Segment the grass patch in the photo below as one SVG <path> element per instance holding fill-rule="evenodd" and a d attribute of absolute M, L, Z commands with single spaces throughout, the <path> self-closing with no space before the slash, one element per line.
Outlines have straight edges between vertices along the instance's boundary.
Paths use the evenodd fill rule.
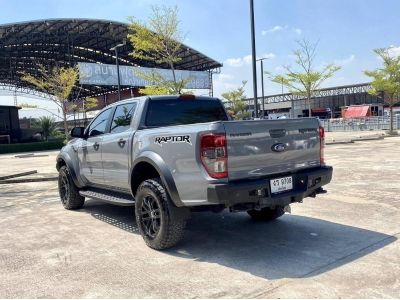
<path fill-rule="evenodd" d="M 0 154 L 14 153 L 23 152 L 31 152 L 47 150 L 54 150 L 61 149 L 64 145 L 62 138 L 61 140 L 56 140 L 45 142 L 24 143 L 14 144 L 0 144 Z"/>

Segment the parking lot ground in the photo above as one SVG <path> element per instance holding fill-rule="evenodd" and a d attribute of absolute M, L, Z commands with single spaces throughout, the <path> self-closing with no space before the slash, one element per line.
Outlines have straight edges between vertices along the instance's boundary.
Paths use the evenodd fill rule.
<path fill-rule="evenodd" d="M 56 157 L 59 151 L 41 151 L 34 153 L 24 153 L 2 154 L 0 156 L 0 177 L 29 171 L 37 170 L 38 174 L 33 176 L 44 175 L 54 175 L 58 173 L 55 166 Z M 27 156 L 30 154 L 35 154 L 32 156 Z M 16 156 L 23 156 L 21 158 Z"/>
<path fill-rule="evenodd" d="M 117 207 L 94 201 L 87 201 L 84 208 L 78 211 L 63 210 L 58 198 L 56 182 L 31 183 L 0 186 L 0 298 L 104 298 L 155 297 L 159 298 L 184 297 L 193 298 L 200 297 L 299 298 L 332 297 L 381 298 L 400 297 L 400 165 L 400 138 L 395 138 L 340 145 L 331 145 L 326 148 L 326 161 L 335 167 L 333 181 L 327 188 L 328 194 L 305 199 L 304 203 L 292 205 L 292 212 L 273 222 L 261 223 L 251 221 L 246 213 L 195 213 L 188 225 L 185 239 L 174 248 L 163 252 L 151 250 L 145 245 L 137 231 L 132 208 Z M 47 157 L 40 157 L 43 170 L 53 170 L 55 151 Z M 13 156 L 0 156 L 0 173 L 14 164 Z"/>

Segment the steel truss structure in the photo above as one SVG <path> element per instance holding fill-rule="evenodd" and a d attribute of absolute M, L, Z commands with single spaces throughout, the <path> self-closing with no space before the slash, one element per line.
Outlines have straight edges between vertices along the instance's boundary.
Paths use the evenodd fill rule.
<path fill-rule="evenodd" d="M 28 87 L 24 87 L 20 86 L 12 85 L 0 82 L 0 91 L 9 91 L 9 92 L 14 94 L 15 95 L 23 95 L 23 94 L 36 96 L 37 97 L 45 99 L 52 100 L 55 98 L 51 95 L 37 90 L 32 89 Z"/>
<path fill-rule="evenodd" d="M 60 66 L 73 66 L 80 62 L 115 64 L 115 52 L 109 49 L 126 40 L 129 29 L 128 24 L 104 20 L 78 19 L 51 19 L 45 20 L 0 25 L 0 90 L 11 90 L 20 93 L 32 94 L 45 97 L 44 91 L 37 91 L 35 87 L 28 84 L 21 79 L 21 72 L 29 73 L 35 76 L 39 76 L 37 69 L 38 63 L 47 67 Z M 183 44 L 180 55 L 182 60 L 175 65 L 176 69 L 212 72 L 215 69 L 222 68 L 222 64 L 197 51 Z M 120 65 L 127 65 L 147 67 L 156 67 L 155 62 L 135 59 L 128 54 L 134 49 L 128 41 L 123 47 L 119 48 L 118 58 Z M 88 85 L 75 88 L 72 95 L 72 99 L 103 95 L 115 91 L 115 87 L 109 86 L 101 86 Z M 170 68 L 166 65 L 156 65 L 162 68 Z"/>
<path fill-rule="evenodd" d="M 363 84 L 348 85 L 329 88 L 324 88 L 317 91 L 313 94 L 313 99 L 318 98 L 334 96 L 342 95 L 346 95 L 367 93 L 371 88 L 370 83 L 361 83 Z M 306 97 L 297 95 L 290 93 L 286 93 L 284 94 L 279 94 L 267 96 L 264 97 L 265 104 L 284 102 L 291 101 L 302 100 Z M 253 98 L 249 98 L 245 100 L 252 106 Z M 262 97 L 258 97 L 258 102 L 262 104 Z"/>

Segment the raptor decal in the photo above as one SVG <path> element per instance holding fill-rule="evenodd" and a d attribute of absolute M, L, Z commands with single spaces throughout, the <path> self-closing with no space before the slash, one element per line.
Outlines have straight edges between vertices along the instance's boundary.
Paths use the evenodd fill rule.
<path fill-rule="evenodd" d="M 166 143 L 186 143 L 192 145 L 191 141 L 190 140 L 190 135 L 177 135 L 173 136 L 162 136 L 156 137 L 154 143 L 162 147 L 163 144 Z"/>

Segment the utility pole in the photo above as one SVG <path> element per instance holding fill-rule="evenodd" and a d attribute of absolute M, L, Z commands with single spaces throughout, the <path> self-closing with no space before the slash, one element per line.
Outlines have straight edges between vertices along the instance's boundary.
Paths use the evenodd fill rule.
<path fill-rule="evenodd" d="M 254 5 L 253 0 L 250 0 L 250 10 L 251 30 L 251 35 L 252 55 L 252 66 L 253 82 L 253 86 L 254 106 L 254 117 L 256 118 L 258 117 L 257 88 L 257 84 L 256 63 L 256 49 L 255 38 L 254 17 Z"/>
<path fill-rule="evenodd" d="M 18 103 L 16 89 L 14 92 L 14 106 L 18 106 Z"/>
<path fill-rule="evenodd" d="M 120 76 L 119 65 L 118 52 L 118 48 L 124 46 L 125 44 L 126 43 L 122 43 L 110 48 L 110 51 L 115 51 L 116 63 L 117 72 L 118 90 L 118 101 L 122 100 L 121 99 L 120 88 Z"/>
<path fill-rule="evenodd" d="M 263 58 L 256 60 L 261 62 L 261 80 L 262 96 L 262 118 L 266 117 L 265 116 L 264 101 L 265 100 L 264 93 L 264 79 L 263 62 L 265 60 L 269 58 Z"/>

